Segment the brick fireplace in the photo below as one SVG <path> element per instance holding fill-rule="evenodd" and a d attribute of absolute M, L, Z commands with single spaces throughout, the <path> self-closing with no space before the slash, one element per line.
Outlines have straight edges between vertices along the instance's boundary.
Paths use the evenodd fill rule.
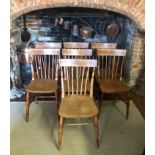
<path fill-rule="evenodd" d="M 38 0 L 11 0 L 11 35 L 12 47 L 11 51 L 13 58 L 13 63 L 20 64 L 17 59 L 17 56 L 14 51 L 17 50 L 17 44 L 20 48 L 22 46 L 26 46 L 20 39 L 20 32 L 23 28 L 23 15 L 32 16 L 40 14 L 42 16 L 50 17 L 51 23 L 54 18 L 54 15 L 63 16 L 67 20 L 71 20 L 76 16 L 75 22 L 79 24 L 86 23 L 97 29 L 97 33 L 95 33 L 91 40 L 81 40 L 78 38 L 71 37 L 70 32 L 65 31 L 66 36 L 60 36 L 60 38 L 56 35 L 62 34 L 61 29 L 57 29 L 57 34 L 53 30 L 52 34 L 55 34 L 55 40 L 52 41 L 64 41 L 59 39 L 64 37 L 68 41 L 103 42 L 115 42 L 118 44 L 118 48 L 127 48 L 127 56 L 125 62 L 124 73 L 124 77 L 126 81 L 131 88 L 135 88 L 136 87 L 135 91 L 138 92 L 140 88 L 143 93 L 139 93 L 144 95 L 144 59 L 145 53 L 144 49 L 145 37 L 144 12 L 144 0 L 120 0 L 116 1 L 112 0 L 111 1 L 99 0 L 48 0 L 44 1 Z M 120 32 L 118 36 L 112 38 L 107 36 L 105 29 L 106 25 L 114 20 L 118 24 L 120 28 Z M 23 77 L 28 75 L 24 75 L 20 74 L 21 70 L 27 70 L 29 73 L 29 67 L 27 64 L 14 67 L 12 67 L 15 73 L 16 73 L 15 82 L 18 88 L 22 85 Z M 98 32 L 99 33 L 101 37 L 98 37 Z M 51 28 L 50 31 L 51 34 Z"/>

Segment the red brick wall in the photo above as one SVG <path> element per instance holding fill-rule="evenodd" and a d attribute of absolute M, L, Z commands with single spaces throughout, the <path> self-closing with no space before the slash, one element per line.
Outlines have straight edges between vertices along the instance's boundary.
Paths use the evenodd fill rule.
<path fill-rule="evenodd" d="M 131 62 L 130 79 L 129 84 L 130 86 L 134 86 L 136 84 L 137 80 L 143 71 L 145 63 L 145 46 L 144 48 L 145 42 L 144 37 L 144 33 L 137 32 L 134 43 L 134 47 L 132 53 Z"/>
<path fill-rule="evenodd" d="M 144 0 L 11 0 L 11 20 L 12 20 L 21 15 L 28 12 L 33 10 L 37 10 L 43 8 L 65 7 L 67 6 L 73 7 L 82 7 L 95 8 L 109 10 L 116 12 L 118 12 L 127 16 L 135 21 L 139 29 L 144 30 L 145 28 L 144 15 L 145 11 Z"/>

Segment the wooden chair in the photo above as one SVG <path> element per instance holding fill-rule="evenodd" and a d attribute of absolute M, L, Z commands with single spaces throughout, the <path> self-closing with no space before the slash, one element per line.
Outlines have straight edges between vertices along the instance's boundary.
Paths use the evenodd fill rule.
<path fill-rule="evenodd" d="M 96 54 L 97 49 L 116 49 L 117 46 L 117 43 L 96 43 L 96 42 L 91 43 L 91 49 L 93 49 L 93 51 L 95 51 Z M 95 74 L 95 75 L 97 75 Z M 95 80 L 97 80 L 95 79 Z M 95 81 L 95 82 L 97 82 Z"/>
<path fill-rule="evenodd" d="M 31 65 L 32 77 L 32 81 L 27 85 L 26 92 L 26 122 L 30 121 L 29 120 L 29 113 L 30 105 L 33 100 L 32 98 L 30 102 L 30 95 L 35 95 L 35 100 L 39 99 L 37 98 L 49 98 L 54 97 L 57 103 L 57 90 L 58 72 L 58 61 L 60 54 L 60 49 L 36 49 L 32 48 L 34 49 L 26 49 L 26 52 L 29 53 L 29 57 L 31 58 Z M 46 94 L 47 96 L 44 95 Z"/>
<path fill-rule="evenodd" d="M 97 147 L 99 147 L 99 138 L 98 117 L 98 109 L 93 99 L 93 91 L 94 75 L 95 69 L 97 65 L 97 60 L 92 59 L 94 60 L 73 59 L 59 59 L 59 64 L 61 72 L 61 87 L 62 91 L 61 96 L 61 101 L 59 111 L 58 113 L 60 117 L 58 133 L 58 149 L 62 148 L 61 147 L 63 129 L 64 123 L 64 119 L 67 118 L 90 118 L 94 121 L 93 122 L 95 128 L 96 138 Z M 89 79 L 91 81 L 91 85 L 89 94 L 87 94 L 87 89 Z M 67 80 L 68 91 L 66 92 L 65 93 L 65 88 L 64 81 Z M 77 123 L 79 124 L 74 123 L 68 125 L 85 125 L 88 123 Z M 82 67 L 82 76 L 79 75 L 80 70 Z M 90 72 L 92 68 L 92 72 L 90 74 Z M 76 76 L 76 81 L 72 79 L 75 79 Z M 80 87 L 80 91 L 79 93 L 79 89 Z"/>
<path fill-rule="evenodd" d="M 97 43 L 93 42 L 95 43 L 91 43 L 91 48 L 93 49 L 93 53 L 96 53 L 93 55 L 97 55 L 96 54 L 97 49 L 115 49 L 117 47 L 117 43 Z M 97 75 L 95 72 L 95 82 L 94 80 L 95 88 L 94 86 L 95 91 L 98 91 L 99 90 L 98 83 L 96 80 L 97 79 L 96 76 Z M 95 94 L 94 94 L 96 99 L 97 99 L 99 94 L 97 93 Z"/>
<path fill-rule="evenodd" d="M 98 70 L 98 81 L 102 94 L 101 101 L 103 98 L 103 94 L 118 94 L 121 99 L 126 103 L 126 119 L 128 119 L 129 111 L 129 92 L 130 88 L 123 82 L 122 75 L 123 66 L 124 58 L 126 55 L 126 50 L 116 49 L 98 49 L 97 51 L 98 67 L 97 72 Z M 121 98 L 121 93 L 123 95 Z"/>
<path fill-rule="evenodd" d="M 56 42 L 36 42 L 35 44 L 35 48 L 40 49 L 47 49 L 49 48 L 52 49 L 50 48 L 55 49 L 61 49 L 62 45 L 62 43 Z"/>
<path fill-rule="evenodd" d="M 115 49 L 117 47 L 117 43 L 91 43 L 91 48 L 94 49 L 107 48 L 111 49 Z"/>
<path fill-rule="evenodd" d="M 89 43 L 83 42 L 64 42 L 63 44 L 63 48 L 73 48 L 71 49 L 76 48 L 80 49 L 78 48 L 85 48 L 83 49 L 89 48 Z"/>

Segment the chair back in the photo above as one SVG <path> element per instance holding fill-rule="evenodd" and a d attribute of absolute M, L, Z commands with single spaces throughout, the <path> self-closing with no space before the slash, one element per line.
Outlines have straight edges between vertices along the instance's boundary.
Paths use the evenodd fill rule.
<path fill-rule="evenodd" d="M 83 49 L 89 48 L 89 43 L 81 42 L 64 42 L 63 44 L 63 48 L 78 48 L 76 49 L 85 48 Z"/>
<path fill-rule="evenodd" d="M 60 57 L 60 49 L 38 49 L 32 48 L 30 49 L 26 49 L 25 52 L 27 52 L 29 55 L 31 59 L 31 66 L 32 76 L 32 80 L 39 79 L 52 79 L 57 80 L 58 78 L 58 60 Z"/>
<path fill-rule="evenodd" d="M 36 43 L 35 44 L 35 48 L 40 49 L 45 49 L 43 48 L 47 49 L 49 48 L 52 49 L 50 48 L 55 49 L 60 49 L 62 47 L 62 43 L 56 42 L 38 42 Z"/>
<path fill-rule="evenodd" d="M 98 65 L 97 69 L 98 73 L 98 78 L 101 79 L 110 79 L 114 80 L 118 79 L 121 80 L 122 78 L 122 74 L 124 58 L 126 55 L 126 50 L 118 49 L 97 49 L 97 53 Z"/>
<path fill-rule="evenodd" d="M 62 49 L 62 54 L 63 58 L 67 58 L 68 60 L 68 58 L 75 59 L 76 58 L 77 59 L 81 59 L 82 58 L 87 59 L 91 57 L 92 55 L 92 49 Z"/>
<path fill-rule="evenodd" d="M 59 64 L 61 72 L 61 80 L 62 98 L 66 97 L 64 96 L 67 95 L 86 95 L 88 94 L 87 92 L 89 86 L 90 88 L 89 92 L 89 96 L 92 97 L 93 97 L 93 93 L 94 75 L 95 69 L 97 65 L 97 60 L 93 59 L 89 60 L 81 59 L 59 59 Z M 64 81 L 67 81 L 67 85 L 63 84 L 66 82 Z M 66 86 L 68 88 L 63 88 Z M 89 84 L 88 83 L 90 83 L 90 87 Z M 67 91 L 67 92 L 65 91 L 66 89 Z"/>
<path fill-rule="evenodd" d="M 117 45 L 117 43 L 91 43 L 91 48 L 94 49 L 106 48 L 115 49 Z"/>

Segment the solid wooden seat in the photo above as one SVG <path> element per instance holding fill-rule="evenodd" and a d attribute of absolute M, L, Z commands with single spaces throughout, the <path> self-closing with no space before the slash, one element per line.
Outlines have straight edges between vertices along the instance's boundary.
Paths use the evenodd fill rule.
<path fill-rule="evenodd" d="M 71 49 L 75 48 L 79 49 L 82 48 L 80 49 L 85 48 L 83 49 L 89 48 L 89 43 L 83 42 L 64 42 L 63 44 L 63 48 L 73 48 Z"/>
<path fill-rule="evenodd" d="M 107 94 L 105 93 L 111 94 L 116 94 L 120 96 L 120 94 L 124 93 L 125 97 L 125 99 L 123 98 L 121 98 L 126 104 L 126 119 L 128 119 L 129 111 L 129 92 L 130 88 L 123 82 L 122 74 L 123 68 L 124 58 L 126 55 L 126 50 L 118 49 L 97 49 L 98 68 L 97 72 L 98 72 L 97 80 L 100 87 L 101 93 L 102 93 L 101 100 L 103 99 L 103 94 Z"/>
<path fill-rule="evenodd" d="M 93 97 L 93 91 L 94 77 L 95 69 L 97 65 L 97 60 L 91 59 L 93 60 L 87 59 L 59 59 L 59 64 L 61 72 L 61 101 L 59 111 L 60 120 L 59 120 L 58 141 L 58 149 L 62 148 L 61 147 L 63 129 L 64 123 L 64 119 L 71 118 L 92 118 L 92 122 L 95 128 L 96 140 L 97 147 L 99 147 L 99 138 L 98 117 L 98 112 L 99 112 L 98 108 L 95 103 Z M 87 125 L 85 124 L 80 123 L 82 124 L 76 123 L 73 125 Z M 87 87 L 89 87 L 89 92 Z M 68 87 L 67 89 L 64 87 Z M 64 83 L 67 82 L 67 84 Z"/>
<path fill-rule="evenodd" d="M 119 80 L 100 80 L 98 81 L 102 92 L 107 93 L 115 93 L 128 92 L 130 89 L 126 84 Z"/>
<path fill-rule="evenodd" d="M 26 122 L 30 121 L 29 120 L 29 111 L 31 102 L 30 101 L 30 95 L 35 95 L 35 99 L 41 98 L 42 99 L 54 97 L 56 102 L 58 101 L 57 99 L 58 93 L 57 95 L 58 87 L 57 83 L 58 79 L 58 60 L 60 56 L 60 49 L 39 49 L 29 48 L 24 51 L 28 53 L 31 60 L 31 64 L 32 78 L 31 82 L 27 85 L 26 90 Z M 49 95 L 51 96 L 46 96 Z"/>
<path fill-rule="evenodd" d="M 98 109 L 94 103 L 94 102 L 93 98 L 88 97 L 90 96 L 77 95 L 73 95 L 75 96 L 69 95 L 71 96 L 68 96 L 62 99 L 61 104 L 59 111 L 59 115 L 63 116 L 61 117 L 74 118 L 81 118 L 92 117 L 98 114 Z"/>
<path fill-rule="evenodd" d="M 26 87 L 27 92 L 34 93 L 49 93 L 56 92 L 57 88 L 57 82 L 56 80 L 44 79 L 36 79 L 38 80 L 34 80 L 29 83 L 31 84 L 28 84 L 27 89 Z"/>

